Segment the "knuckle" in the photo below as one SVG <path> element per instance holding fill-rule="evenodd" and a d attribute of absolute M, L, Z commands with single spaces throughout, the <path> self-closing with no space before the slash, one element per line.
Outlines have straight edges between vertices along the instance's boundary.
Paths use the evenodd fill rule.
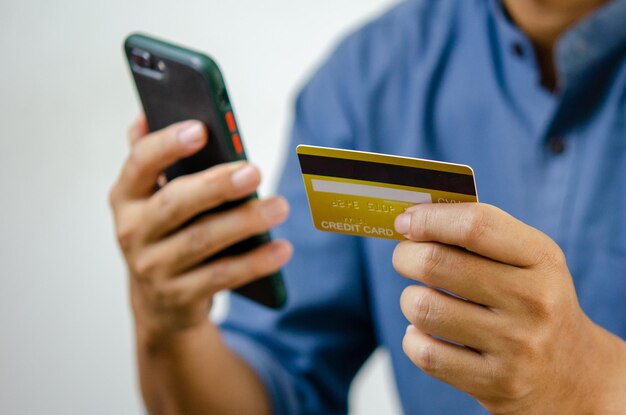
<path fill-rule="evenodd" d="M 212 246 L 211 237 L 211 231 L 210 226 L 206 226 L 205 222 L 200 222 L 189 226 L 186 230 L 186 243 L 182 246 L 178 255 L 180 257 L 186 256 L 190 253 L 199 253 L 207 251 Z"/>
<path fill-rule="evenodd" d="M 411 216 L 410 227 L 409 234 L 414 238 L 418 240 L 428 238 L 428 231 L 431 227 L 435 220 L 434 215 L 434 210 L 427 208 L 423 208 L 425 209 L 420 209 L 419 214 L 417 212 L 413 212 Z"/>
<path fill-rule="evenodd" d="M 485 376 L 481 383 L 486 386 L 497 385 L 502 377 L 501 374 L 500 367 L 498 359 L 492 356 L 485 356 Z"/>
<path fill-rule="evenodd" d="M 176 139 L 178 132 L 180 128 L 180 124 L 175 123 L 153 134 L 153 142 L 157 151 L 161 154 L 176 152 L 178 146 L 180 142 Z"/>
<path fill-rule="evenodd" d="M 159 266 L 158 262 L 154 256 L 143 253 L 136 257 L 132 264 L 134 273 L 138 280 L 142 281 L 146 281 L 151 280 Z"/>
<path fill-rule="evenodd" d="M 509 365 L 506 369 L 502 371 L 497 383 L 499 385 L 502 395 L 508 399 L 519 400 L 527 396 L 532 389 L 532 384 L 527 381 L 523 369 L 518 365 Z"/>
<path fill-rule="evenodd" d="M 546 353 L 548 343 L 546 335 L 539 330 L 529 330 L 518 327 L 508 328 L 505 334 L 506 349 L 510 350 L 516 357 L 515 362 L 509 363 L 512 365 L 509 369 L 510 373 L 515 373 L 518 377 L 522 375 L 525 367 L 542 358 Z"/>
<path fill-rule="evenodd" d="M 413 324 L 421 328 L 426 329 L 436 323 L 439 319 L 440 313 L 437 297 L 431 290 L 420 290 L 422 292 L 415 293 L 412 300 L 411 315 Z"/>
<path fill-rule="evenodd" d="M 557 270 L 561 269 L 566 266 L 566 259 L 564 254 L 560 247 L 555 243 L 548 248 L 541 250 L 537 257 L 539 257 L 537 263 L 543 265 L 546 269 L 551 270 Z"/>
<path fill-rule="evenodd" d="M 224 263 L 224 269 L 221 270 L 222 287 L 231 289 L 239 286 L 248 281 L 254 280 L 269 273 L 272 269 L 272 265 L 268 255 L 264 254 L 261 249 L 255 252 L 234 258 L 227 263 Z"/>
<path fill-rule="evenodd" d="M 532 307 L 531 310 L 536 317 L 543 321 L 548 321 L 553 319 L 557 314 L 559 307 L 559 301 L 553 296 L 546 292 L 542 292 L 544 293 L 540 297 L 535 303 L 531 303 Z"/>
<path fill-rule="evenodd" d="M 489 227 L 489 220 L 484 208 L 478 205 L 473 205 L 469 212 L 466 220 L 462 222 L 462 231 L 463 237 L 467 242 L 481 239 Z"/>
<path fill-rule="evenodd" d="M 218 165 L 207 170 L 201 177 L 204 187 L 211 190 L 211 196 L 221 201 L 227 199 L 233 191 L 233 189 L 228 172 L 227 166 L 222 165 Z"/>
<path fill-rule="evenodd" d="M 123 251 L 125 251 L 129 249 L 134 239 L 135 231 L 135 226 L 129 222 L 125 221 L 121 221 L 116 224 L 115 231 L 118 242 Z"/>
<path fill-rule="evenodd" d="M 267 230 L 268 228 L 267 220 L 263 214 L 261 208 L 262 202 L 258 200 L 250 200 L 231 212 L 234 214 L 233 221 L 237 226 L 232 229 L 239 233 L 258 233 Z"/>
<path fill-rule="evenodd" d="M 441 263 L 443 259 L 443 251 L 441 247 L 435 244 L 428 243 L 422 245 L 419 250 L 418 253 L 417 263 L 420 269 L 422 277 L 426 279 L 433 274 Z"/>
<path fill-rule="evenodd" d="M 535 333 L 526 337 L 523 342 L 519 343 L 523 346 L 523 353 L 520 353 L 521 356 L 526 356 L 526 359 L 530 361 L 537 361 L 541 356 L 545 356 L 546 352 L 546 347 L 547 345 L 545 336 L 541 333 Z"/>
<path fill-rule="evenodd" d="M 207 186 L 207 188 L 213 188 L 218 187 L 216 182 L 218 181 L 219 175 L 219 168 L 222 165 L 218 165 L 208 169 L 200 175 L 200 178 L 203 183 L 202 184 Z"/>
<path fill-rule="evenodd" d="M 154 304 L 159 308 L 176 308 L 187 304 L 189 300 L 189 296 L 184 291 L 169 284 L 157 284 L 152 291 L 152 299 Z"/>
<path fill-rule="evenodd" d="M 542 289 L 527 290 L 527 292 L 520 294 L 519 298 L 523 306 L 529 315 L 541 321 L 545 320 L 549 320 L 553 318 L 558 310 L 558 300 L 547 287 Z"/>
<path fill-rule="evenodd" d="M 155 201 L 158 208 L 157 211 L 164 217 L 177 217 L 181 210 L 180 206 L 179 199 L 172 194 L 172 189 L 175 188 L 171 186 L 162 189 L 155 194 Z"/>
<path fill-rule="evenodd" d="M 215 261 L 208 266 L 205 271 L 205 278 L 209 287 L 212 292 L 216 292 L 225 289 L 230 289 L 234 288 L 238 285 L 236 281 L 237 277 L 237 274 L 234 269 L 233 262 L 234 259 L 225 259 L 223 260 Z"/>
<path fill-rule="evenodd" d="M 141 172 L 145 170 L 148 164 L 148 161 L 144 151 L 143 152 L 141 146 L 137 145 L 132 148 L 129 154 L 128 159 L 128 164 L 134 171 Z"/>
<path fill-rule="evenodd" d="M 259 200 L 254 200 L 246 206 L 247 213 L 248 219 L 248 224 L 250 228 L 258 232 L 266 230 L 272 225 L 272 218 L 265 214 L 263 210 L 263 202 Z"/>
<path fill-rule="evenodd" d="M 416 356 L 417 363 L 424 372 L 431 374 L 438 373 L 441 369 L 441 361 L 437 353 L 437 346 L 431 343 L 426 343 L 417 348 L 415 358 Z"/>
<path fill-rule="evenodd" d="M 258 277 L 265 274 L 268 267 L 268 257 L 265 255 L 258 255 L 261 253 L 256 251 L 255 255 L 247 256 L 244 260 L 244 258 L 240 259 L 244 262 L 245 275 L 251 277 Z"/>
<path fill-rule="evenodd" d="M 516 351 L 516 353 L 521 351 L 524 347 L 524 343 L 527 337 L 525 333 L 518 327 L 510 327 L 505 330 L 501 331 L 501 335 L 507 349 L 514 350 Z"/>

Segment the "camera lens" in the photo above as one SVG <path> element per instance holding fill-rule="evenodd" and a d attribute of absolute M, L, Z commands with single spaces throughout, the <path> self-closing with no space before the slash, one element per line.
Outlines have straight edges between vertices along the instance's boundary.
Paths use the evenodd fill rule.
<path fill-rule="evenodd" d="M 152 64 L 152 58 L 149 52 L 142 50 L 136 49 L 131 50 L 131 58 L 132 62 L 141 67 L 151 68 Z"/>

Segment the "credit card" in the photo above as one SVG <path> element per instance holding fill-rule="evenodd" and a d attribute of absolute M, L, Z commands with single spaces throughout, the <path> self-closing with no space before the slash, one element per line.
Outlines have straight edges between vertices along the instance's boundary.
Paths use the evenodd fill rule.
<path fill-rule="evenodd" d="M 314 225 L 318 230 L 353 235 L 400 240 L 406 239 L 394 230 L 394 219 L 412 205 L 423 203 L 457 203 L 478 201 L 473 170 L 469 166 L 429 160 L 350 150 L 303 145 L 298 145 L 297 152 Z"/>

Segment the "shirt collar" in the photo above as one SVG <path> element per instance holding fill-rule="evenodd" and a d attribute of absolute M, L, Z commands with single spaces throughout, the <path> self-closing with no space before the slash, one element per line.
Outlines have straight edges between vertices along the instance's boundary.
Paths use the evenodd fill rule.
<path fill-rule="evenodd" d="M 555 55 L 560 78 L 562 82 L 561 87 L 565 90 L 574 88 L 582 83 L 615 68 L 626 55 L 626 0 L 613 0 L 602 7 L 564 33 L 556 47 Z"/>
<path fill-rule="evenodd" d="M 587 79 L 596 76 L 598 72 L 606 72 L 608 63 L 613 68 L 626 54 L 626 0 L 612 0 L 592 14 L 579 22 L 563 34 L 557 43 L 555 50 L 555 57 L 560 83 L 560 92 L 585 84 Z M 508 17 L 500 0 L 489 0 L 490 5 L 501 34 L 510 45 L 516 43 L 529 56 L 534 56 L 531 43 L 528 38 Z"/>

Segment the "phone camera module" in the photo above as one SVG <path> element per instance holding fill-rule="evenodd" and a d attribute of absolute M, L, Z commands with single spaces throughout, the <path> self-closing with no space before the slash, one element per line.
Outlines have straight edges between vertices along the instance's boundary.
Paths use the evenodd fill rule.
<path fill-rule="evenodd" d="M 146 51 L 137 49 L 133 49 L 131 52 L 131 59 L 133 63 L 141 67 L 147 68 L 151 68 L 153 65 L 153 61 L 152 57 L 150 53 Z"/>

